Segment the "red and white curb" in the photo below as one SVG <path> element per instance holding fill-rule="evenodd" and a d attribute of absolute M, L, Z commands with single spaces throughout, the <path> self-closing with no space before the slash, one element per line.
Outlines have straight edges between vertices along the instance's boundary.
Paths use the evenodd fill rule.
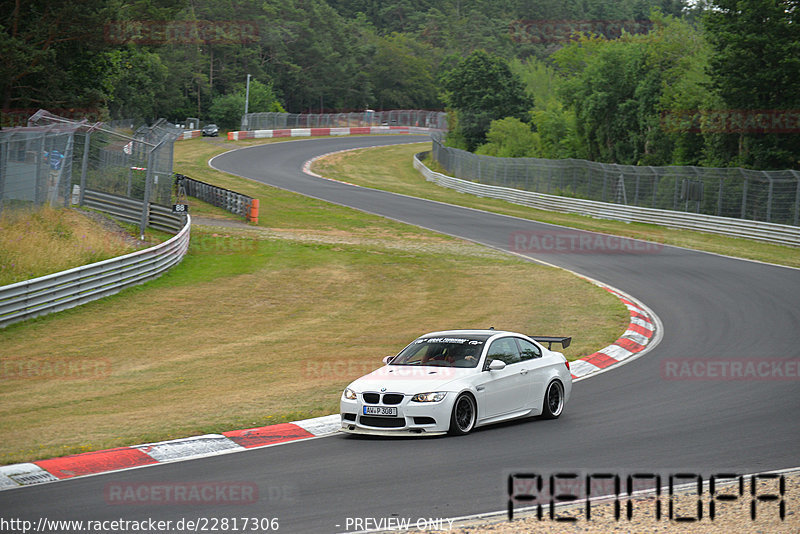
<path fill-rule="evenodd" d="M 248 139 L 271 138 L 301 137 L 322 136 L 353 135 L 396 134 L 422 134 L 431 132 L 430 128 L 406 126 L 370 126 L 366 127 L 346 127 L 281 129 L 242 131 L 233 131 L 228 133 L 228 141 Z"/>
<path fill-rule="evenodd" d="M 621 291 L 594 280 L 581 276 L 583 278 L 603 288 L 619 298 L 629 311 L 630 319 L 626 331 L 612 344 L 588 356 L 570 362 L 570 367 L 573 379 L 581 379 L 604 371 L 616 365 L 639 356 L 649 347 L 652 348 L 660 340 L 661 332 L 660 322 L 655 314 L 644 305 Z"/>
<path fill-rule="evenodd" d="M 335 414 L 301 421 L 192 437 L 84 453 L 28 463 L 0 466 L 0 490 L 11 489 L 20 487 L 119 470 L 236 452 L 331 434 L 340 428 L 340 416 Z"/>

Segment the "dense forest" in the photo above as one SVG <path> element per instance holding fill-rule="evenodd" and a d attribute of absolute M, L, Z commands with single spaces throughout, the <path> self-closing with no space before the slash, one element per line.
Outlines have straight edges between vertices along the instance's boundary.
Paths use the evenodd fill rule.
<path fill-rule="evenodd" d="M 235 129 L 244 108 L 246 78 L 251 75 L 249 111 L 327 112 L 372 109 L 447 109 L 451 114 L 449 144 L 489 155 L 571 158 L 644 165 L 690 164 L 768 169 L 800 168 L 800 2 L 793 0 L 341 0 L 84 0 L 76 3 L 45 0 L 0 0 L 0 94 L 3 126 L 17 124 L 38 108 L 94 119 L 198 118 Z"/>

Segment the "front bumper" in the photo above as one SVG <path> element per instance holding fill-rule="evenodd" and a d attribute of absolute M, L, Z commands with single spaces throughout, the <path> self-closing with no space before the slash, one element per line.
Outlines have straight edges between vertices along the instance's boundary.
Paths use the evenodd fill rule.
<path fill-rule="evenodd" d="M 399 436 L 440 435 L 446 433 L 449 429 L 450 419 L 455 395 L 449 392 L 443 400 L 436 402 L 411 402 L 411 395 L 405 395 L 399 404 L 368 403 L 364 401 L 363 393 L 358 393 L 356 400 L 342 398 L 340 403 L 341 431 L 356 434 L 388 436 Z M 364 406 L 397 407 L 397 416 L 370 416 L 364 415 Z"/>

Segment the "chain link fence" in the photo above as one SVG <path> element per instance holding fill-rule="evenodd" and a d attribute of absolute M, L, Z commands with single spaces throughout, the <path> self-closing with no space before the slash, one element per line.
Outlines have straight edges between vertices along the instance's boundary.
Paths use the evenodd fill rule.
<path fill-rule="evenodd" d="M 8 207 L 40 206 L 44 204 L 59 205 L 67 205 L 69 196 L 75 147 L 74 143 L 77 127 L 69 124 L 52 124 L 38 127 L 19 127 L 0 130 L 0 211 Z"/>
<path fill-rule="evenodd" d="M 295 128 L 350 127 L 383 126 L 409 126 L 442 130 L 447 130 L 447 120 L 445 112 L 410 110 L 401 110 L 377 112 L 370 110 L 360 112 L 320 114 L 296 114 L 272 112 L 254 113 L 245 114 L 242 118 L 241 130 L 261 130 Z"/>
<path fill-rule="evenodd" d="M 792 225 L 800 225 L 800 172 L 793 170 L 771 171 L 758 171 L 739 168 L 711 168 L 688 166 L 670 166 L 662 167 L 607 164 L 575 159 L 554 160 L 534 158 L 503 158 L 479 155 L 445 146 L 442 134 L 433 134 L 433 158 L 449 175 L 480 183 L 575 198 L 620 204 Z"/>
<path fill-rule="evenodd" d="M 83 204 L 84 193 L 89 190 L 167 206 L 171 205 L 173 190 L 172 172 L 173 158 L 173 144 L 181 130 L 161 119 L 151 126 L 142 126 L 131 135 L 108 128 L 102 123 L 91 124 L 86 121 L 75 121 L 41 110 L 29 118 L 29 126 L 0 130 L 0 211 L 9 206 L 40 206 L 44 204 L 67 206 L 71 203 Z"/>

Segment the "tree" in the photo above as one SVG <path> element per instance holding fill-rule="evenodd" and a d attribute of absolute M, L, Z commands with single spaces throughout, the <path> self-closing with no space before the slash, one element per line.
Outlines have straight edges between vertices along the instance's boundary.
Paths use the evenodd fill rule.
<path fill-rule="evenodd" d="M 709 69 L 712 87 L 729 110 L 796 110 L 800 105 L 800 4 L 795 0 L 751 0 L 747 2 L 732 0 L 715 0 L 711 10 L 707 11 L 704 20 L 708 38 L 714 50 Z M 722 152 L 717 152 L 712 159 L 734 165 L 766 169 L 776 169 L 800 166 L 800 135 L 796 131 L 789 133 L 738 133 L 722 134 L 717 146 Z"/>
<path fill-rule="evenodd" d="M 240 127 L 242 117 L 244 113 L 246 94 L 246 87 L 240 87 L 237 92 L 218 96 L 214 99 L 209 112 L 211 120 L 224 129 L 236 129 Z M 251 80 L 250 89 L 248 111 L 252 113 L 263 112 L 286 112 L 275 96 L 271 85 L 266 85 L 256 80 Z"/>
<path fill-rule="evenodd" d="M 108 80 L 110 92 L 107 102 L 111 117 L 116 118 L 146 119 L 151 120 L 164 116 L 172 116 L 174 109 L 159 109 L 170 93 L 167 83 L 168 72 L 159 55 L 141 48 L 131 47 L 126 49 L 112 51 L 108 55 L 112 67 Z M 167 111 L 168 115 L 163 114 Z"/>
<path fill-rule="evenodd" d="M 407 109 L 429 109 L 439 107 L 434 75 L 434 64 L 437 54 L 430 46 L 416 41 L 405 34 L 393 33 L 384 37 L 376 37 L 376 52 L 372 63 L 367 70 L 375 98 L 373 106 L 378 110 Z"/>
<path fill-rule="evenodd" d="M 575 127 L 580 153 L 593 160 L 607 162 L 644 165 L 697 164 L 702 157 L 703 138 L 695 132 L 673 128 L 669 118 L 700 109 L 710 101 L 704 84 L 707 80 L 704 71 L 711 51 L 701 33 L 684 20 L 655 12 L 650 15 L 654 27 L 646 34 L 623 34 L 620 38 L 611 40 L 595 36 L 584 36 L 553 54 L 553 59 L 561 78 L 558 92 L 567 109 L 575 113 Z M 537 127 L 542 118 L 540 114 L 536 114 Z"/>
<path fill-rule="evenodd" d="M 49 0 L 0 0 L 0 95 L 3 111 L 13 108 L 46 108 L 56 111 L 73 108 L 89 111 L 96 116 L 105 114 L 105 107 L 114 97 L 115 85 L 120 79 L 120 57 L 115 52 L 126 49 L 126 45 L 108 38 L 105 32 L 112 21 L 136 17 L 147 20 L 156 20 L 173 17 L 186 3 L 182 0 L 137 0 L 122 2 L 115 0 L 84 0 L 80 2 L 53 2 Z M 156 68 L 154 58 L 147 58 L 145 69 Z"/>
<path fill-rule="evenodd" d="M 639 124 L 640 106 L 646 102 L 652 104 L 652 94 L 646 94 L 639 85 L 645 83 L 650 93 L 658 86 L 651 81 L 645 82 L 646 77 L 658 74 L 646 71 L 644 66 L 645 50 L 641 43 L 632 39 L 607 40 L 599 37 L 584 37 L 579 41 L 569 45 L 554 55 L 556 63 L 566 71 L 575 73 L 563 81 L 560 87 L 560 95 L 566 105 L 574 110 L 577 118 L 577 133 L 590 159 L 605 162 L 636 164 L 644 151 L 644 142 Z"/>
<path fill-rule="evenodd" d="M 538 138 L 531 129 L 530 125 L 525 123 L 514 117 L 506 118 L 492 121 L 486 136 L 488 142 L 482 145 L 476 150 L 477 154 L 501 157 L 535 157 L 540 150 Z"/>
<path fill-rule="evenodd" d="M 448 106 L 456 111 L 458 116 L 457 135 L 463 139 L 468 150 L 473 150 L 485 140 L 485 136 L 492 120 L 508 117 L 515 117 L 521 120 L 528 119 L 528 112 L 534 103 L 526 94 L 519 77 L 513 74 L 506 61 L 479 50 L 457 62 L 455 66 L 441 75 L 440 82 L 443 89 L 442 99 Z"/>

